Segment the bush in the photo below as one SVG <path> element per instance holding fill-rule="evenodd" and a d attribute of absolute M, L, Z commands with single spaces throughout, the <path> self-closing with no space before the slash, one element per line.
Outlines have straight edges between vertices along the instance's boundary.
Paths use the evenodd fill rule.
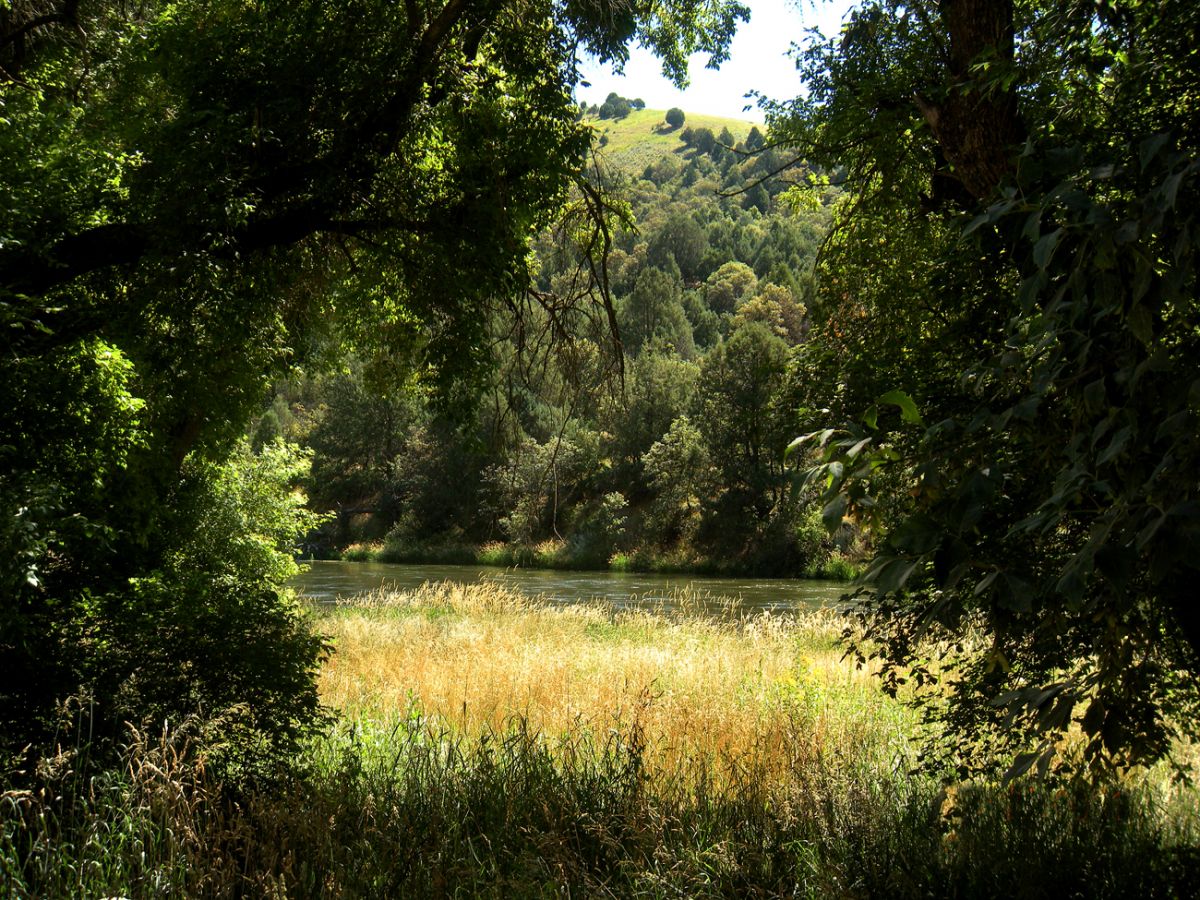
<path fill-rule="evenodd" d="M 293 555 L 296 542 L 321 519 L 304 508 L 305 498 L 292 488 L 308 466 L 308 455 L 278 440 L 255 455 L 243 441 L 225 464 L 188 464 L 179 491 L 179 521 L 184 530 L 164 569 L 155 576 L 134 581 L 125 595 L 113 598 L 106 630 L 115 641 L 103 678 L 110 683 L 112 712 L 121 721 L 147 723 L 177 722 L 194 715 L 225 718 L 240 736 L 220 735 L 220 747 L 209 747 L 210 757 L 230 776 L 253 774 L 285 764 L 302 739 L 324 721 L 314 681 L 327 647 L 291 594 L 286 582 L 299 571 Z"/>
<path fill-rule="evenodd" d="M 685 114 L 680 108 L 675 107 L 668 110 L 665 117 L 665 122 L 673 128 L 678 128 L 682 126 L 685 120 Z"/>
<path fill-rule="evenodd" d="M 91 754 L 98 763 L 112 757 L 128 723 L 154 729 L 188 720 L 222 721 L 222 728 L 205 730 L 201 747 L 213 769 L 226 778 L 237 780 L 274 774 L 324 721 L 314 679 L 327 648 L 286 585 L 298 568 L 293 556 L 297 540 L 320 520 L 304 508 L 305 497 L 292 488 L 308 464 L 308 456 L 277 440 L 255 455 L 244 440 L 225 463 L 186 460 L 167 513 L 157 520 L 157 565 L 131 577 L 112 573 L 100 589 L 73 589 L 59 581 L 52 625 L 41 638 L 42 663 L 57 675 L 51 699 L 60 706 L 73 692 L 87 709 L 81 725 L 91 737 Z M 8 715 L 25 717 L 3 739 L 25 738 L 28 753 L 56 752 L 55 721 L 33 717 L 47 701 L 32 687 L 12 679 L 3 686 Z"/>

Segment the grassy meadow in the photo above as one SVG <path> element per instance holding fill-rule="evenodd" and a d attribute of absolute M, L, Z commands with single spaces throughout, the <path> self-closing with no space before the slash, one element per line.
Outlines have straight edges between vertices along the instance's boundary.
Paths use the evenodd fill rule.
<path fill-rule="evenodd" d="M 688 149 L 680 137 L 686 128 L 708 128 L 717 136 L 726 127 L 738 141 L 745 140 L 755 122 L 688 112 L 683 126 L 673 127 L 665 122 L 666 110 L 634 110 L 626 117 L 619 119 L 601 119 L 590 116 L 586 119 L 605 141 L 601 154 L 621 170 L 640 174 L 645 167 L 658 161 L 665 153 L 683 153 Z"/>
<path fill-rule="evenodd" d="M 1200 889 L 1200 828 L 1195 793 L 1158 772 L 1101 788 L 1038 782 L 946 784 L 912 772 L 915 717 L 841 656 L 837 614 L 705 616 L 683 596 L 678 606 L 652 611 L 619 611 L 596 605 L 554 606 L 488 585 L 430 585 L 410 593 L 378 593 L 313 612 L 335 648 L 321 675 L 321 695 L 338 716 L 326 735 L 309 746 L 290 778 L 253 788 L 224 788 L 186 753 L 188 726 L 150 736 L 131 732 L 125 768 L 81 782 L 69 753 L 32 788 L 4 792 L 0 851 L 0 892 L 6 896 L 257 897 L 1065 897 L 1194 896 Z"/>
<path fill-rule="evenodd" d="M 533 732 L 549 736 L 638 731 L 644 739 L 644 762 L 656 775 L 673 773 L 693 763 L 706 765 L 709 775 L 754 765 L 779 770 L 805 747 L 832 749 L 868 745 L 885 757 L 901 752 L 912 724 L 908 710 L 879 693 L 867 674 L 842 661 L 837 642 L 842 623 L 830 613 L 814 613 L 796 620 L 767 615 L 739 617 L 735 608 L 720 622 L 700 615 L 701 605 L 683 595 L 678 606 L 651 611 L 616 611 L 598 604 L 558 606 L 532 601 L 501 586 L 434 585 L 416 594 L 374 594 L 325 614 L 321 623 L 337 649 L 321 676 L 322 697 L 352 719 L 386 720 L 398 710 L 417 708 L 467 739 L 502 731 L 516 719 Z"/>

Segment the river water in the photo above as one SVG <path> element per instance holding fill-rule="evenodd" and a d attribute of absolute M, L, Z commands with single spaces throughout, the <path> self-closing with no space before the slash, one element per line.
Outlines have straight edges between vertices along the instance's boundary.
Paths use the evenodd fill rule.
<path fill-rule="evenodd" d="M 847 584 L 834 581 L 768 578 L 716 578 L 688 575 L 665 575 L 612 572 L 584 572 L 494 568 L 475 565 L 402 565 L 368 562 L 314 561 L 307 564 L 308 569 L 292 582 L 300 594 L 325 603 L 380 589 L 409 590 L 428 582 L 450 581 L 469 584 L 484 581 L 498 582 L 532 597 L 540 596 L 554 602 L 566 603 L 600 601 L 619 607 L 678 606 L 682 597 L 708 611 L 719 611 L 735 601 L 743 610 L 799 610 L 836 605 L 849 588 Z"/>

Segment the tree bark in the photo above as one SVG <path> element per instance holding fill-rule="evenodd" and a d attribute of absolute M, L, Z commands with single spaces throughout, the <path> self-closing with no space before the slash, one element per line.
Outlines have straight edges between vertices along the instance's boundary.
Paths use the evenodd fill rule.
<path fill-rule="evenodd" d="M 916 101 L 951 167 L 951 173 L 976 200 L 985 200 L 1012 170 L 1016 146 L 1022 143 L 1026 134 L 1019 117 L 1015 91 L 1010 81 L 1006 87 L 1001 79 L 1010 72 L 1014 57 L 1014 0 L 940 0 L 941 22 L 949 38 L 946 61 L 947 78 L 938 101 L 917 95 Z"/>

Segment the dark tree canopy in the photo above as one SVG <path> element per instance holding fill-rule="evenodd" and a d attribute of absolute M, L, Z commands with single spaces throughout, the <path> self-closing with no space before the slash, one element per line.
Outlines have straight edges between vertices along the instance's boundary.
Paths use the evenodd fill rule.
<path fill-rule="evenodd" d="M 816 474 L 828 488 L 827 521 L 876 522 L 887 533 L 870 570 L 863 618 L 889 684 L 938 681 L 946 663 L 955 669 L 926 707 L 948 730 L 942 754 L 967 769 L 990 743 L 1013 752 L 1011 772 L 1081 760 L 1097 770 L 1167 756 L 1174 736 L 1197 732 L 1200 618 L 1194 591 L 1200 557 L 1198 322 L 1196 264 L 1200 164 L 1195 118 L 1200 98 L 1200 69 L 1194 64 L 1200 12 L 1190 1 L 1014 4 L 1005 0 L 869 2 L 855 10 L 838 42 L 816 41 L 799 58 L 810 94 L 773 108 L 771 137 L 842 179 L 848 194 L 821 265 L 828 322 L 810 346 L 810 404 L 845 416 L 846 426 L 812 436 L 825 448 Z M 1082 747 L 1064 738 L 1072 722 L 1083 730 Z"/>
<path fill-rule="evenodd" d="M 0 225 L 0 651 L 4 663 L 0 691 L 6 746 L 19 748 L 52 732 L 54 704 L 70 693 L 91 692 L 106 728 L 128 718 L 252 708 L 252 726 L 289 740 L 316 712 L 312 672 L 321 651 L 280 593 L 287 567 L 213 569 L 220 556 L 251 560 L 218 540 L 257 540 L 285 557 L 298 523 L 253 486 L 279 482 L 290 469 L 280 461 L 269 478 L 234 447 L 271 378 L 333 346 L 350 346 L 385 380 L 413 373 L 452 406 L 486 361 L 488 311 L 514 307 L 530 284 L 528 244 L 573 198 L 588 213 L 590 250 L 603 251 L 607 225 L 602 199 L 583 177 L 591 136 L 572 99 L 579 48 L 619 65 L 635 37 L 657 50 L 669 75 L 682 81 L 688 54 L 702 49 L 719 62 L 744 7 L 726 0 L 614 3 L 605 0 L 512 2 L 237 2 L 127 3 L 20 0 L 0 6 L 0 195 L 6 212 Z M 214 645 L 223 635 L 244 653 L 245 671 L 236 679 Z M 206 525 L 195 513 L 207 501 L 228 512 L 231 521 Z"/>

